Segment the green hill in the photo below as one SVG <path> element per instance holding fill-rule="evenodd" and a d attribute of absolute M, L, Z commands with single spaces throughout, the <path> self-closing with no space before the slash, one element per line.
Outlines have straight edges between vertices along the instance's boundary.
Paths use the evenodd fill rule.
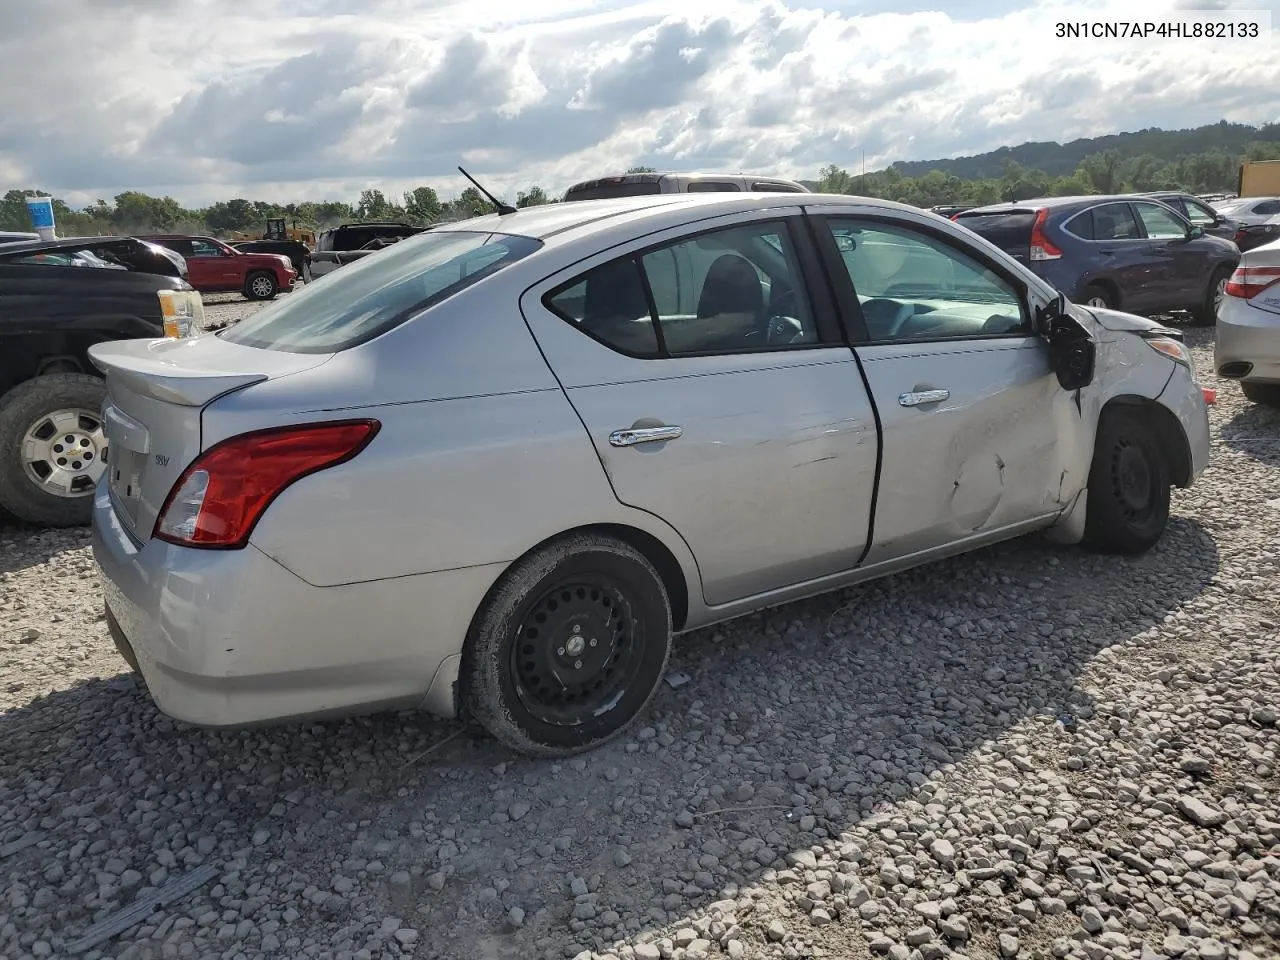
<path fill-rule="evenodd" d="M 1245 154 L 1251 145 L 1260 142 L 1280 145 L 1280 124 L 1251 125 L 1222 122 L 1184 130 L 1164 130 L 1153 128 L 1067 142 L 1028 142 L 976 155 L 933 160 L 897 162 L 892 167 L 906 177 L 921 177 L 934 170 L 967 180 L 982 180 L 1002 177 L 1009 162 L 1053 176 L 1070 176 L 1087 157 L 1113 151 L 1123 160 L 1148 155 L 1169 163 L 1195 155 L 1217 152 L 1235 156 Z"/>

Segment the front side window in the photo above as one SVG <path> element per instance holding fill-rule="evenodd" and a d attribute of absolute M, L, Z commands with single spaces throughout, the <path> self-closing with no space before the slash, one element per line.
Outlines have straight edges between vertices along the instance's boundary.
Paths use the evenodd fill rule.
<path fill-rule="evenodd" d="M 1207 206 L 1189 201 L 1183 201 L 1187 217 L 1191 223 L 1204 227 L 1213 226 L 1218 221 L 1216 216 Z"/>
<path fill-rule="evenodd" d="M 1180 239 L 1187 235 L 1187 228 L 1177 216 L 1167 209 L 1152 203 L 1138 203 L 1134 205 L 1143 224 L 1148 238 L 1153 239 Z"/>
<path fill-rule="evenodd" d="M 1025 335 L 1030 331 L 1020 291 L 1008 280 L 962 250 L 913 228 L 880 222 L 833 218 L 827 222 L 862 308 L 871 341 L 923 341 L 988 336 Z"/>
<path fill-rule="evenodd" d="M 299 353 L 327 353 L 347 349 L 382 334 L 438 302 L 528 256 L 542 246 L 541 240 L 521 236 L 465 231 L 425 233 L 403 240 L 378 254 L 343 267 L 339 282 L 309 285 L 220 333 L 225 340 L 249 346 Z"/>
<path fill-rule="evenodd" d="M 623 354 L 647 358 L 768 350 L 817 343 L 818 334 L 789 232 L 784 224 L 770 222 L 712 232 L 612 261 L 555 290 L 544 300 L 549 309 L 582 331 Z"/>

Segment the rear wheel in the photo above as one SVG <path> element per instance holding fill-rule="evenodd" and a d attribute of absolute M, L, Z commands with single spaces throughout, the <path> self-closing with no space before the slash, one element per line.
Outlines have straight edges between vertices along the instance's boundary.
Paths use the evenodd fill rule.
<path fill-rule="evenodd" d="M 1229 268 L 1221 268 L 1213 273 L 1204 298 L 1202 302 L 1192 310 L 1192 320 L 1194 326 L 1210 326 L 1216 324 L 1218 310 L 1225 293 L 1225 287 L 1233 271 Z"/>
<path fill-rule="evenodd" d="M 247 299 L 259 301 L 273 299 L 278 291 L 278 285 L 275 277 L 269 271 L 259 271 L 248 274 L 244 288 L 244 295 Z"/>
<path fill-rule="evenodd" d="M 1115 309 L 1118 301 L 1114 294 L 1105 286 L 1098 284 L 1089 284 L 1084 290 L 1078 302 L 1085 306 L 1107 309 Z"/>
<path fill-rule="evenodd" d="M 101 411 L 106 389 L 102 379 L 77 373 L 60 373 L 36 377 L 13 388 L 0 399 L 0 505 L 19 519 L 44 526 L 61 527 L 89 524 L 95 485 L 105 470 L 107 446 Z"/>
<path fill-rule="evenodd" d="M 1245 397 L 1252 402 L 1273 407 L 1280 407 L 1280 384 L 1249 382 L 1241 382 L 1241 388 Z"/>
<path fill-rule="evenodd" d="M 1147 551 L 1160 539 L 1168 523 L 1171 494 L 1170 471 L 1166 460 L 1156 441 L 1156 433 L 1139 414 L 1125 409 L 1105 411 L 1099 425 L 1088 485 L 1085 542 L 1096 549 L 1109 553 L 1135 554 Z"/>
<path fill-rule="evenodd" d="M 634 548 L 613 538 L 592 534 L 571 535 L 517 563 L 499 582 L 476 616 L 464 651 L 461 680 L 462 701 L 468 712 L 498 740 L 523 753 L 540 756 L 563 756 L 591 749 L 619 735 L 641 714 L 655 693 L 665 669 L 671 646 L 671 612 L 666 590 L 655 568 Z"/>

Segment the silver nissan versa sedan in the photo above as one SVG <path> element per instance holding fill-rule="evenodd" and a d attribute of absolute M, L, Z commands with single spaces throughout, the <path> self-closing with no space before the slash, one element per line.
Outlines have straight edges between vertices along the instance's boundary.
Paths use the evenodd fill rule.
<path fill-rule="evenodd" d="M 96 492 L 93 547 L 105 579 L 107 621 L 120 649 L 166 714 L 214 727 L 407 706 L 474 718 L 507 745 L 535 755 L 569 755 L 614 737 L 643 712 L 663 674 L 674 634 L 1034 531 L 1121 554 L 1148 550 L 1167 527 L 1171 485 L 1192 485 L 1209 458 L 1207 410 L 1188 352 L 1174 332 L 1129 314 L 1075 306 L 997 247 L 941 217 L 903 205 L 844 196 L 695 193 L 557 204 L 436 227 L 365 259 L 214 335 L 97 344 L 91 356 L 106 375 L 109 466 Z"/>

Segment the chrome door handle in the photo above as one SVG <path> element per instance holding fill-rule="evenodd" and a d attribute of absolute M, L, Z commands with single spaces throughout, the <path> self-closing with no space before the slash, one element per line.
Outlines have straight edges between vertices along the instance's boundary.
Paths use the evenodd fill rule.
<path fill-rule="evenodd" d="M 941 402 L 949 399 L 950 394 L 948 389 L 934 389 L 925 391 L 902 393 L 899 397 L 899 405 L 906 407 L 910 407 Z"/>
<path fill-rule="evenodd" d="M 660 426 L 622 429 L 613 431 L 609 437 L 609 444 L 615 447 L 627 447 L 642 443 L 667 441 L 680 438 L 684 432 L 680 426 L 665 426 Z"/>

